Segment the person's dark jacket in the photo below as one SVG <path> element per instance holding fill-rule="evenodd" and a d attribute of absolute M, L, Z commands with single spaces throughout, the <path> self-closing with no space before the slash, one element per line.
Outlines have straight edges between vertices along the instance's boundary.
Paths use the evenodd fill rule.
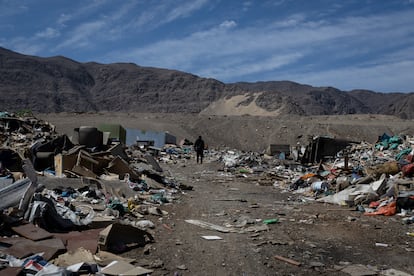
<path fill-rule="evenodd" d="M 195 141 L 194 146 L 194 150 L 197 152 L 203 152 L 203 151 L 205 147 L 204 141 L 203 141 L 201 137 L 200 137 Z"/>

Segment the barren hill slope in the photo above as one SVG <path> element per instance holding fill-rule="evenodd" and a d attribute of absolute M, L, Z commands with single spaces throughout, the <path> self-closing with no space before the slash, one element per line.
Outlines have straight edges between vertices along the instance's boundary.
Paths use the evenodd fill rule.
<path fill-rule="evenodd" d="M 64 57 L 56 57 L 44 58 L 19 54 L 0 47 L 0 110 L 14 111 L 29 109 L 38 112 L 74 112 L 107 111 L 181 113 L 198 113 L 204 110 L 209 114 L 216 108 L 233 97 L 231 101 L 237 107 L 227 111 L 231 115 L 241 115 L 245 114 L 256 115 L 331 115 L 354 114 L 381 114 L 394 115 L 403 118 L 414 118 L 414 93 L 378 93 L 362 90 L 346 92 L 330 87 L 314 87 L 287 81 L 225 84 L 217 80 L 204 78 L 180 71 L 139 66 L 128 63 L 100 64 L 92 62 L 80 63 Z"/>

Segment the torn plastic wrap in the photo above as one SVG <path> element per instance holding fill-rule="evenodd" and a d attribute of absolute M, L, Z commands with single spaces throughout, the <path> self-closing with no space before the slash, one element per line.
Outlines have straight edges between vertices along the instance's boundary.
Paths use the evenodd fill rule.
<path fill-rule="evenodd" d="M 76 226 L 82 226 L 90 224 L 95 215 L 95 213 L 90 206 L 77 206 L 78 214 L 69 208 L 39 194 L 34 194 L 34 201 L 31 205 L 25 217 L 29 222 L 35 222 L 45 229 L 52 232 L 56 232 L 72 230 Z M 86 212 L 87 214 L 83 217 Z"/>
<path fill-rule="evenodd" d="M 0 210 L 6 209 L 10 207 L 16 207 L 18 206 L 26 191 L 32 183 L 30 179 L 26 178 L 15 182 L 10 185 L 0 189 Z"/>

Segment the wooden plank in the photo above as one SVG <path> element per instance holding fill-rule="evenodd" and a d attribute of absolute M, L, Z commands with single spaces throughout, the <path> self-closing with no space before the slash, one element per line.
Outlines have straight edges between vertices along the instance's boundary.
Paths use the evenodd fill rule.
<path fill-rule="evenodd" d="M 301 264 L 301 263 L 285 257 L 278 255 L 274 256 L 275 259 L 297 266 L 300 266 Z"/>

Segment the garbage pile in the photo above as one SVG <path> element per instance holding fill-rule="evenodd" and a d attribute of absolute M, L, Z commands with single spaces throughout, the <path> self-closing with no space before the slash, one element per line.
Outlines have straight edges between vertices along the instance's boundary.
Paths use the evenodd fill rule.
<path fill-rule="evenodd" d="M 116 255 L 122 252 L 154 242 L 152 231 L 155 225 L 148 217 L 159 217 L 169 214 L 162 209 L 162 205 L 173 202 L 182 189 L 192 187 L 177 184 L 175 180 L 165 175 L 156 158 L 144 149 L 137 147 L 125 148 L 123 144 L 116 141 L 103 142 L 102 134 L 92 127 L 79 128 L 79 143 L 75 143 L 65 135 L 59 135 L 52 125 L 27 114 L 22 117 L 2 111 L 0 115 L 0 178 L 0 272 L 6 275 L 69 275 L 75 273 L 99 273 L 107 275 L 146 275 L 153 270 L 130 264 L 135 260 L 127 260 Z"/>
<path fill-rule="evenodd" d="M 133 266 L 134 260 L 120 257 L 119 253 L 154 242 L 152 218 L 168 215 L 162 205 L 173 202 L 182 191 L 193 187 L 179 183 L 165 174 L 158 162 L 170 163 L 185 162 L 192 157 L 192 146 L 188 143 L 182 146 L 166 146 L 159 154 L 136 145 L 127 148 L 117 140 L 104 139 L 104 134 L 93 127 L 79 127 L 77 140 L 57 133 L 54 126 L 32 116 L 22 116 L 0 112 L 0 275 L 70 275 L 83 273 L 113 275 L 145 275 L 152 272 L 152 267 Z M 307 152 L 292 154 L 295 159 L 290 159 L 284 154 L 272 156 L 263 153 L 209 149 L 205 157 L 221 163 L 221 170 L 261 185 L 274 186 L 299 195 L 303 199 L 352 207 L 367 215 L 403 215 L 403 223 L 414 223 L 414 137 L 402 137 L 383 134 L 375 144 L 363 142 L 334 141 L 325 137 L 319 137 L 311 141 Z M 217 226 L 194 220 L 186 222 L 212 228 Z"/>
<path fill-rule="evenodd" d="M 225 170 L 246 177 L 259 178 L 258 183 L 270 183 L 287 191 L 303 195 L 306 200 L 314 200 L 321 202 L 353 207 L 367 215 L 392 215 L 399 213 L 410 216 L 403 219 L 406 223 L 414 222 L 414 216 L 411 212 L 414 208 L 414 165 L 413 161 L 414 147 L 414 138 L 393 136 L 383 134 L 375 144 L 364 142 L 352 143 L 329 158 L 323 158 L 316 164 L 302 164 L 293 160 L 281 160 L 276 156 L 231 150 L 212 153 L 218 161 L 222 163 Z"/>

